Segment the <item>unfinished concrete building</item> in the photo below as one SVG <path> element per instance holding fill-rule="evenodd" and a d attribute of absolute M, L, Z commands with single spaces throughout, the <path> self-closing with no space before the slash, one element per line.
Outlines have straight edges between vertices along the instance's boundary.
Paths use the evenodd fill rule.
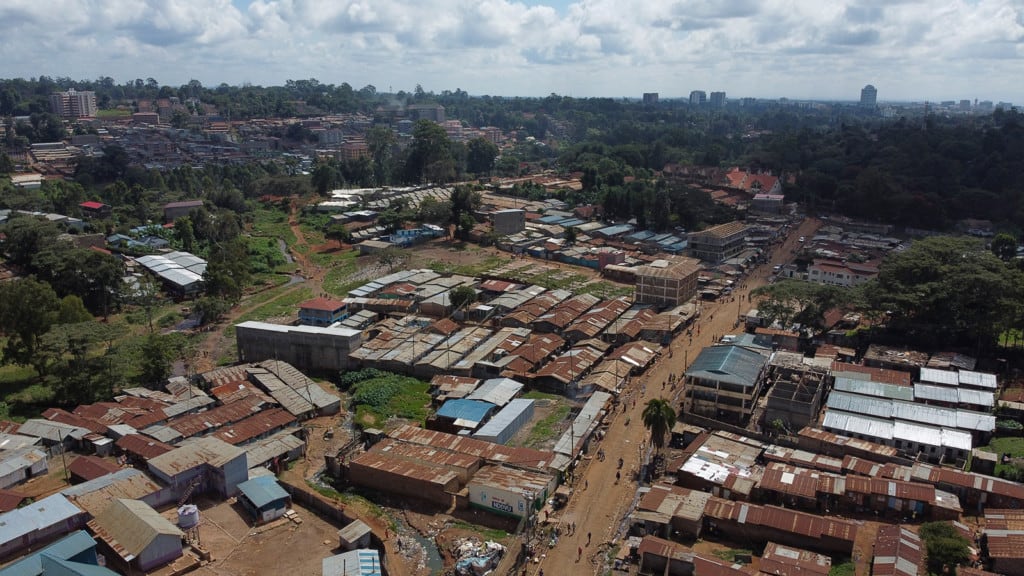
<path fill-rule="evenodd" d="M 821 408 L 827 384 L 828 371 L 826 366 L 815 364 L 812 358 L 809 363 L 803 362 L 802 356 L 798 354 L 777 353 L 770 363 L 769 372 L 769 389 L 764 417 L 764 428 L 771 429 L 781 427 L 780 433 L 794 434 L 804 427 L 815 422 Z"/>

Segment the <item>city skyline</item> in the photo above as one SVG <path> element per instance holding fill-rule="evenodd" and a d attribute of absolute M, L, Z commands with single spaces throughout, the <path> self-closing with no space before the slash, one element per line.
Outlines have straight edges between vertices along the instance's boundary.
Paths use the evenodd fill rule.
<path fill-rule="evenodd" d="M 731 97 L 856 101 L 864 84 L 879 87 L 879 102 L 962 100 L 1024 101 L 1024 87 L 1017 78 L 1024 62 L 1024 8 L 1013 0 L 963 0 L 939 7 L 914 0 L 891 3 L 868 0 L 831 3 L 734 1 L 492 0 L 451 6 L 438 0 L 325 1 L 228 0 L 148 2 L 139 10 L 136 3 L 71 0 L 43 3 L 14 0 L 0 7 L 0 17 L 9 23 L 6 42 L 0 44 L 4 77 L 65 76 L 77 80 L 111 76 L 119 82 L 152 77 L 162 84 L 177 86 L 196 78 L 205 85 L 233 84 L 283 85 L 287 79 L 316 78 L 326 84 L 374 85 L 381 91 L 412 91 L 417 84 L 435 92 L 460 88 L 474 95 L 543 96 L 552 93 L 573 96 L 639 97 L 641 92 L 659 92 L 663 98 L 685 98 L 691 91 L 724 91 Z"/>

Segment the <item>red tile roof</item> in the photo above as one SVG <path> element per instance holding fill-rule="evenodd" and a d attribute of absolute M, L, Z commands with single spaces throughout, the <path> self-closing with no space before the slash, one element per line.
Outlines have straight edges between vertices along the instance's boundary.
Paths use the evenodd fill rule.
<path fill-rule="evenodd" d="M 97 210 L 101 209 L 106 205 L 100 202 L 91 201 L 88 201 L 80 203 L 79 207 L 89 210 Z"/>

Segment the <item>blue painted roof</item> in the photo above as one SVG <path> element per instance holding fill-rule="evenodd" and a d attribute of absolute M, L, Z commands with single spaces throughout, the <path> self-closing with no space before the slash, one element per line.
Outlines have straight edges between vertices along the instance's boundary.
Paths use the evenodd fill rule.
<path fill-rule="evenodd" d="M 633 230 L 633 226 L 628 224 L 624 224 L 620 225 L 616 225 L 602 228 L 595 233 L 607 236 L 614 236 L 628 233 Z"/>
<path fill-rule="evenodd" d="M 73 504 L 62 494 L 55 494 L 31 504 L 8 512 L 0 516 L 0 545 L 4 545 L 19 539 L 25 535 L 37 530 L 42 530 L 58 524 L 61 524 L 74 517 L 83 514 L 82 510 Z"/>
<path fill-rule="evenodd" d="M 62 539 L 0 570 L 0 576 L 39 576 L 44 573 L 41 556 L 45 554 L 50 557 L 64 560 L 76 557 L 91 550 L 95 551 L 96 543 L 87 532 L 80 530 L 70 534 Z"/>
<path fill-rule="evenodd" d="M 558 222 L 558 225 L 565 227 L 572 227 L 582 225 L 587 221 L 577 218 L 565 220 Z"/>
<path fill-rule="evenodd" d="M 257 508 L 261 508 L 275 502 L 288 499 L 289 495 L 277 482 L 275 478 L 271 476 L 261 476 L 242 483 L 238 484 L 238 488 Z"/>
<path fill-rule="evenodd" d="M 561 222 L 567 218 L 559 215 L 551 215 L 539 218 L 537 221 L 546 224 L 556 224 Z"/>
<path fill-rule="evenodd" d="M 64 560 L 45 554 L 41 556 L 41 576 L 118 576 L 118 574 L 110 569 L 93 564 Z"/>
<path fill-rule="evenodd" d="M 484 420 L 490 411 L 496 407 L 493 403 L 476 400 L 458 399 L 453 399 L 445 402 L 436 413 L 439 416 L 452 419 L 461 419 L 473 422 L 480 422 Z"/>
<path fill-rule="evenodd" d="M 769 360 L 759 353 L 743 347 L 734 345 L 721 345 L 704 348 L 686 372 L 686 376 L 718 381 L 730 384 L 750 387 L 755 385 L 762 370 Z"/>
<path fill-rule="evenodd" d="M 625 237 L 627 239 L 633 241 L 643 241 L 651 238 L 655 236 L 654 232 L 647 230 L 642 230 L 633 233 Z"/>

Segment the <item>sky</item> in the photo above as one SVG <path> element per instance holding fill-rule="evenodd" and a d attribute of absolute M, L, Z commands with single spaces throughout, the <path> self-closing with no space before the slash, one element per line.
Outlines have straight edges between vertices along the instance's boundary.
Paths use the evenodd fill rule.
<path fill-rule="evenodd" d="M 880 101 L 992 100 L 1024 104 L 1024 0 L 250 0 L 1 0 L 0 78 L 49 76 L 88 80 L 110 75 L 118 84 L 141 77 L 176 87 L 195 79 L 208 86 L 226 84 L 282 85 L 286 80 L 315 78 L 325 84 L 373 85 L 380 91 L 412 91 L 418 84 L 428 91 L 463 89 L 473 95 L 606 97 L 640 97 L 643 92 L 659 92 L 662 98 L 685 97 L 693 90 L 725 91 L 729 97 L 856 100 L 864 84 L 875 85 Z"/>

